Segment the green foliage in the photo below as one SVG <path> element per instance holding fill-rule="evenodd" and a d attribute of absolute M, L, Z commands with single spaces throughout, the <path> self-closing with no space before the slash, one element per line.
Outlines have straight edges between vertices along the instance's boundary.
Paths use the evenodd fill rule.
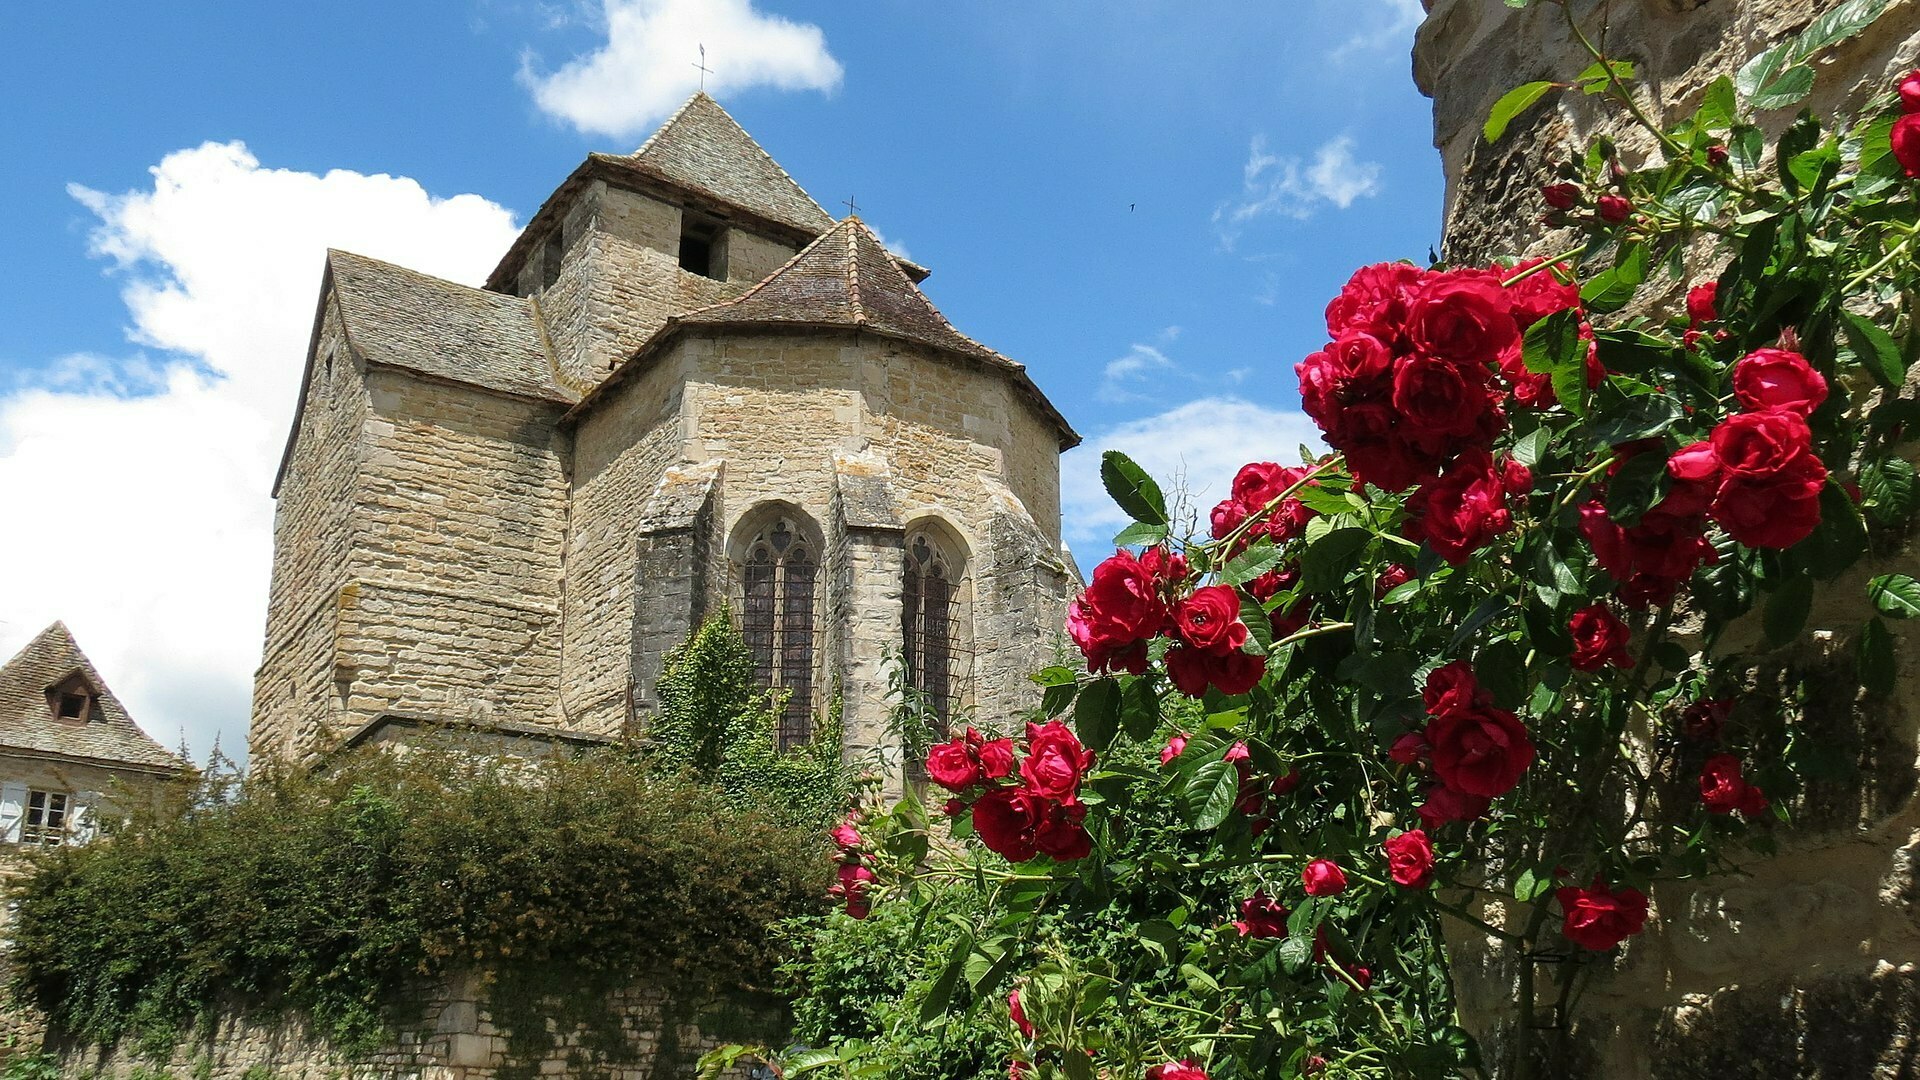
<path fill-rule="evenodd" d="M 15 1055 L 8 1060 L 4 1069 L 0 1071 L 0 1080 L 60 1080 L 59 1060 L 56 1055 L 43 1051 Z"/>
<path fill-rule="evenodd" d="M 725 611 L 706 620 L 685 644 L 668 656 L 655 690 L 660 704 L 647 732 L 654 751 L 671 766 L 688 768 L 701 777 L 713 776 L 725 754 L 725 745 L 736 722 L 752 713 L 765 711 L 767 697 L 755 688 L 753 656 Z"/>
<path fill-rule="evenodd" d="M 131 1034 L 156 1056 L 224 1004 L 252 1001 L 268 1014 L 304 1013 L 325 1036 L 350 1046 L 368 1046 L 408 1017 L 394 1006 L 416 984 L 461 968 L 511 983 L 557 967 L 579 972 L 582 983 L 650 977 L 691 998 L 767 984 L 785 954 L 772 926 L 820 906 L 827 879 L 823 840 L 815 828 L 783 825 L 712 788 L 656 773 L 625 750 L 531 762 L 423 749 L 341 759 L 320 773 L 260 769 L 241 782 L 214 768 L 158 808 L 128 821 L 108 843 L 58 850 L 15 888 L 15 995 L 38 1006 L 67 1033 L 105 1043 Z"/>
<path fill-rule="evenodd" d="M 819 827 L 845 811 L 851 795 L 852 777 L 843 760 L 840 702 L 837 694 L 808 744 L 782 752 L 777 747 L 778 716 L 784 699 L 755 687 L 753 656 L 726 611 L 706 620 L 682 647 L 669 656 L 657 688 L 660 705 L 648 731 L 649 748 L 657 764 L 668 769 L 683 769 L 699 780 L 715 782 L 735 806 L 755 808 L 773 820 L 797 827 Z"/>

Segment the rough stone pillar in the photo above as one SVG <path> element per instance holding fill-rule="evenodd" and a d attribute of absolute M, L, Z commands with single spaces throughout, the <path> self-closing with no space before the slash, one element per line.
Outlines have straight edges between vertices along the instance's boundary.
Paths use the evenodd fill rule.
<path fill-rule="evenodd" d="M 658 703 L 655 689 L 667 654 L 682 645 L 707 614 L 710 606 L 706 586 L 716 531 L 714 507 L 723 470 L 718 460 L 696 465 L 668 469 L 642 511 L 637 531 L 633 585 L 635 597 L 632 638 L 632 695 L 634 715 L 648 715 Z"/>
<path fill-rule="evenodd" d="M 833 604 L 831 615 L 837 652 L 845 755 L 850 762 L 871 763 L 883 770 L 888 797 L 900 794 L 902 779 L 899 740 L 890 732 L 887 658 L 899 656 L 901 645 L 904 529 L 888 470 L 875 456 L 836 457 L 836 483 L 828 526 Z"/>
<path fill-rule="evenodd" d="M 1039 704 L 1039 692 L 1028 676 L 1054 662 L 1062 640 L 1066 605 L 1079 588 L 1079 581 L 1018 498 L 994 477 L 982 476 L 992 501 L 974 576 L 974 681 L 976 714 L 986 726 L 1016 732 L 1023 716 Z"/>

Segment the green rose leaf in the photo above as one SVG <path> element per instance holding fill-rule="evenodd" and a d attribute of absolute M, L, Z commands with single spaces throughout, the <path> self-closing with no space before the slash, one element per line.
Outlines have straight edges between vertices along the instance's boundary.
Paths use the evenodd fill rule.
<path fill-rule="evenodd" d="M 1226 818 L 1237 800 L 1238 776 L 1231 764 L 1223 760 L 1216 759 L 1206 762 L 1195 769 L 1185 788 L 1186 818 L 1189 827 L 1198 830 L 1211 830 L 1217 828 Z"/>
<path fill-rule="evenodd" d="M 1907 364 L 1891 334 L 1871 321 L 1850 312 L 1842 312 L 1840 318 L 1852 357 L 1864 366 L 1882 386 L 1897 390 L 1904 381 Z"/>
<path fill-rule="evenodd" d="M 1864 623 L 1858 645 L 1858 668 L 1863 688 L 1877 696 L 1887 695 L 1895 688 L 1897 667 L 1891 633 L 1882 619 L 1875 617 Z"/>
<path fill-rule="evenodd" d="M 1129 457 L 1120 451 L 1110 450 L 1103 453 L 1100 474 L 1107 492 L 1119 507 L 1137 522 L 1149 525 L 1168 526 L 1170 522 L 1163 493 L 1155 481 Z"/>
<path fill-rule="evenodd" d="M 1537 81 L 1523 84 L 1509 91 L 1496 102 L 1483 128 L 1483 136 L 1488 143 L 1498 142 L 1515 118 L 1538 101 L 1548 92 L 1556 87 L 1551 81 Z"/>
<path fill-rule="evenodd" d="M 1086 745 L 1099 752 L 1106 749 L 1119 727 L 1121 710 L 1121 687 L 1113 677 L 1104 677 L 1087 684 L 1080 692 L 1074 710 L 1075 726 L 1079 736 Z"/>
<path fill-rule="evenodd" d="M 1869 584 L 1868 593 L 1875 607 L 1882 613 L 1892 618 L 1905 619 L 1920 617 L 1920 580 L 1906 574 L 1888 574 L 1873 578 Z"/>

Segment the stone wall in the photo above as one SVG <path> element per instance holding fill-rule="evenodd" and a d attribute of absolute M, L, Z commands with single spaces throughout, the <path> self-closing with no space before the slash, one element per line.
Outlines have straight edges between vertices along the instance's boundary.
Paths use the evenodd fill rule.
<path fill-rule="evenodd" d="M 1920 1075 L 1920 889 L 1920 802 L 1915 799 L 1916 758 L 1920 756 L 1920 639 L 1909 629 L 1898 640 L 1900 687 L 1887 703 L 1862 704 L 1852 668 L 1852 637 L 1865 617 L 1864 582 L 1873 574 L 1912 569 L 1920 555 L 1912 539 L 1825 587 L 1809 623 L 1814 641 L 1754 673 L 1750 693 L 1785 701 L 1800 735 L 1828 745 L 1848 778 L 1811 784 L 1790 806 L 1797 827 L 1781 831 L 1778 855 L 1742 859 L 1747 875 L 1654 889 L 1654 920 L 1591 985 L 1576 1015 L 1570 1058 L 1541 1075 L 1574 1077 L 1749 1078 L 1888 1078 Z M 1538 189 L 1553 167 L 1596 133 L 1615 135 L 1629 158 L 1647 152 L 1647 144 L 1592 98 L 1553 94 L 1489 147 L 1479 133 L 1491 104 L 1510 87 L 1536 78 L 1566 79 L 1590 63 L 1565 32 L 1561 8 L 1543 2 L 1518 12 L 1495 0 L 1434 0 L 1414 52 L 1415 78 L 1434 99 L 1435 133 L 1448 180 L 1445 255 L 1458 262 L 1559 249 L 1561 238 L 1544 235 Z M 1605 23 L 1609 52 L 1637 63 L 1649 111 L 1674 119 L 1691 110 L 1710 81 L 1837 4 L 1833 0 L 1576 0 L 1572 8 L 1589 29 Z M 1823 59 L 1812 109 L 1830 115 L 1887 86 L 1888 75 L 1920 61 L 1920 2 L 1893 0 L 1879 25 Z M 1513 1012 L 1513 971 L 1461 936 L 1460 986 L 1464 1014 L 1479 1027 Z"/>
<path fill-rule="evenodd" d="M 38 1014 L 15 1006 L 0 1011 L 0 1060 L 44 1050 L 58 1058 L 62 1076 L 152 1080 L 170 1077 L 221 1080 L 517 1080 L 559 1076 L 596 1080 L 663 1080 L 693 1076 L 699 1055 L 728 1043 L 781 1045 L 790 1023 L 784 1003 L 774 998 L 748 995 L 697 1003 L 679 1000 L 651 985 L 639 984 L 604 994 L 528 994 L 507 1007 L 494 1004 L 508 994 L 469 977 L 421 993 L 411 1018 L 386 1045 L 352 1052 L 330 1043 L 298 1018 L 267 1019 L 228 1012 L 157 1060 L 131 1044 L 109 1047 L 71 1043 L 52 1033 Z M 524 1039 L 513 1028 L 541 1027 Z"/>

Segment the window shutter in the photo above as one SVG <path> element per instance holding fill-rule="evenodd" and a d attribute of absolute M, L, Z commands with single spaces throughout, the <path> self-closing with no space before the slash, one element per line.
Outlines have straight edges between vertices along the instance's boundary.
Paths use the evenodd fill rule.
<path fill-rule="evenodd" d="M 28 797 L 28 787 L 25 783 L 7 782 L 0 784 L 0 841 L 17 844 L 21 838 L 21 829 Z"/>
<path fill-rule="evenodd" d="M 72 843 L 85 844 L 94 838 L 96 831 L 95 811 L 100 797 L 98 792 L 81 792 L 73 796 L 70 803 L 68 833 Z"/>

